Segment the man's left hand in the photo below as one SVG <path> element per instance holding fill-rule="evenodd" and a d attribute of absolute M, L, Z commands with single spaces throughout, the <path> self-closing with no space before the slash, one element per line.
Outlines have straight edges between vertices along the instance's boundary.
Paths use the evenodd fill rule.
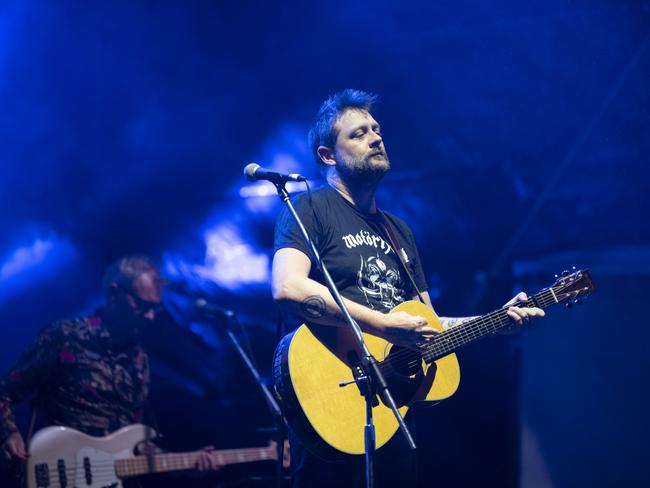
<path fill-rule="evenodd" d="M 545 312 L 541 309 L 537 307 L 523 307 L 515 306 L 519 303 L 525 303 L 528 299 L 526 293 L 520 292 L 503 306 L 507 311 L 508 316 L 510 317 L 515 324 L 520 326 L 530 321 L 531 318 L 545 316 Z"/>

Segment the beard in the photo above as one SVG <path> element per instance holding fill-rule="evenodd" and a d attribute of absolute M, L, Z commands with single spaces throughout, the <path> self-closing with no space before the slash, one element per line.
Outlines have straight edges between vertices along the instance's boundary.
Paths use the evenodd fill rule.
<path fill-rule="evenodd" d="M 390 162 L 386 153 L 384 151 L 379 155 L 369 155 L 362 158 L 346 158 L 337 152 L 336 157 L 337 164 L 336 167 L 338 173 L 343 180 L 352 183 L 362 184 L 379 182 L 390 169 Z"/>
<path fill-rule="evenodd" d="M 129 311 L 115 318 L 109 329 L 113 341 L 119 344 L 127 344 L 131 345 L 139 343 L 142 338 L 145 328 L 149 325 L 149 321 L 143 317 L 135 314 L 133 311 Z"/>

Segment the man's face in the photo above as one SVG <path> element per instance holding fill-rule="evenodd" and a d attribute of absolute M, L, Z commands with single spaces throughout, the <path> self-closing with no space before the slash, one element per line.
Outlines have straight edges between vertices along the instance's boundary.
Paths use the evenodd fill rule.
<path fill-rule="evenodd" d="M 122 337 L 137 337 L 146 325 L 154 321 L 160 308 L 162 290 L 159 281 L 152 273 L 144 273 L 137 276 L 130 287 L 119 285 L 115 302 L 116 322 L 113 327 L 119 330 L 113 331 Z"/>
<path fill-rule="evenodd" d="M 390 163 L 384 146 L 379 124 L 366 110 L 348 109 L 343 113 L 334 126 L 337 136 L 334 149 L 337 170 L 341 176 L 351 178 L 356 180 L 363 179 L 381 178 L 390 168 Z"/>

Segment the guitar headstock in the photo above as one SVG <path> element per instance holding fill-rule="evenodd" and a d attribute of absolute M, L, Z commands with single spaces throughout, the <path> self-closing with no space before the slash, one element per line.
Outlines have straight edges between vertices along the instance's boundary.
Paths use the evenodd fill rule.
<path fill-rule="evenodd" d="M 567 307 L 580 303 L 581 299 L 589 295 L 595 291 L 596 287 L 593 281 L 589 270 L 575 270 L 575 268 L 571 271 L 565 271 L 559 276 L 556 275 L 556 281 L 551 287 L 554 295 L 558 302 L 566 302 Z"/>

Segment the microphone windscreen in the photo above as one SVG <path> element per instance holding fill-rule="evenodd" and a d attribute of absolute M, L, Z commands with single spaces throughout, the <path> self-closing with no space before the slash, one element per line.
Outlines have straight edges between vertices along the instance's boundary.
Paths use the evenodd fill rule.
<path fill-rule="evenodd" d="M 259 164 L 255 163 L 251 163 L 245 166 L 243 173 L 244 175 L 249 181 L 257 181 L 257 178 L 255 177 L 255 173 L 260 166 Z"/>

